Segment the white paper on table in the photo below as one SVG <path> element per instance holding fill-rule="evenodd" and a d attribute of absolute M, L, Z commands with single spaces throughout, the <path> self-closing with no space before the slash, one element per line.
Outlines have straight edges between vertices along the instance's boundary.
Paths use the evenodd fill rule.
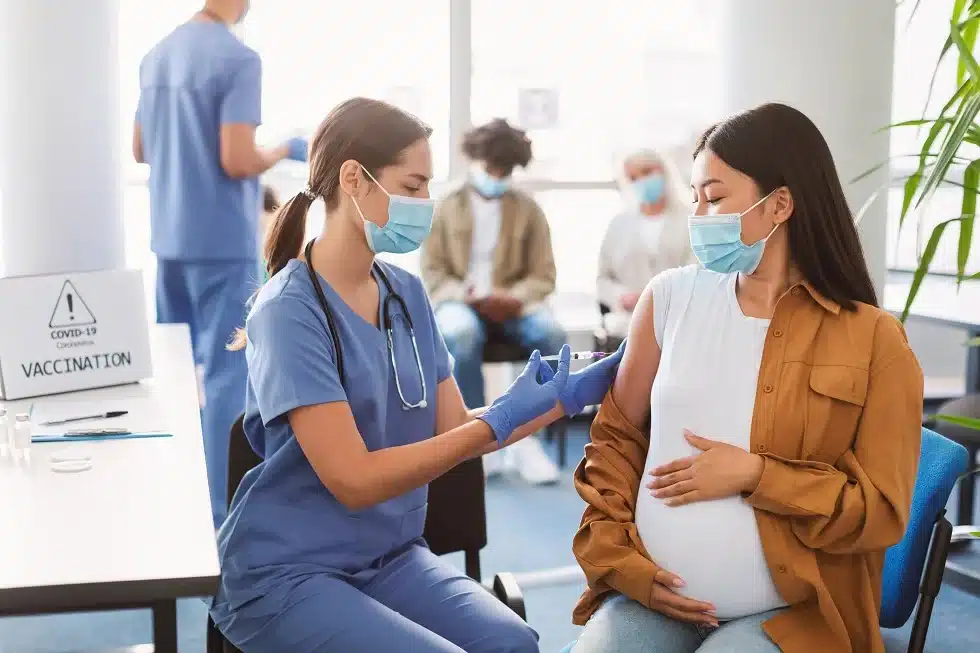
<path fill-rule="evenodd" d="M 127 429 L 133 432 L 169 431 L 169 423 L 163 415 L 159 414 L 154 403 L 144 399 L 130 398 L 124 399 L 73 401 L 43 401 L 34 403 L 31 408 L 32 435 L 62 435 L 68 430 L 109 428 L 118 429 Z M 114 411 L 128 411 L 126 415 L 105 419 L 89 419 L 61 424 L 45 426 L 45 422 L 106 413 Z"/>
<path fill-rule="evenodd" d="M 951 542 L 955 542 L 969 540 L 980 540 L 980 525 L 959 525 L 953 527 Z"/>

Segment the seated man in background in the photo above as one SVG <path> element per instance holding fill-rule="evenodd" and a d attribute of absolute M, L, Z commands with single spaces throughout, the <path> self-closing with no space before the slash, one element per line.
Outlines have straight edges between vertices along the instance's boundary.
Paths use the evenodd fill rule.
<path fill-rule="evenodd" d="M 603 323 L 609 347 L 615 348 L 627 335 L 633 310 L 644 288 L 660 272 L 695 262 L 688 233 L 689 191 L 681 185 L 672 162 L 654 150 L 644 149 L 632 153 L 625 158 L 620 182 L 625 208 L 610 221 L 600 248 L 597 283 L 597 300 L 609 309 Z"/>
<path fill-rule="evenodd" d="M 422 246 L 422 278 L 435 309 L 436 320 L 455 362 L 454 375 L 468 407 L 484 406 L 483 347 L 489 338 L 508 340 L 546 355 L 557 353 L 567 337 L 543 302 L 555 290 L 556 272 L 548 222 L 534 198 L 512 187 L 511 176 L 516 167 L 526 167 L 532 159 L 530 139 L 501 118 L 467 132 L 461 149 L 472 165 L 468 180 L 437 204 L 431 234 Z M 485 458 L 487 474 L 498 471 L 511 460 L 523 477 L 530 483 L 555 482 L 559 472 L 536 439 L 530 437 L 508 451 L 508 459 L 499 458 L 506 452 L 497 452 Z"/>

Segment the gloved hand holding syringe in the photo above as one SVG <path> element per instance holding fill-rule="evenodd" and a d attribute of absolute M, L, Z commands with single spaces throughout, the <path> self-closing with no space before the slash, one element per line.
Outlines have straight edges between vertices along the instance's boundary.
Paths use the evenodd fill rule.
<path fill-rule="evenodd" d="M 597 360 L 605 358 L 612 355 L 612 353 L 606 352 L 593 352 L 586 351 L 582 352 L 575 352 L 570 354 L 570 360 Z M 542 356 L 540 360 L 547 361 L 554 361 L 559 360 L 559 355 L 549 355 L 547 356 Z"/>

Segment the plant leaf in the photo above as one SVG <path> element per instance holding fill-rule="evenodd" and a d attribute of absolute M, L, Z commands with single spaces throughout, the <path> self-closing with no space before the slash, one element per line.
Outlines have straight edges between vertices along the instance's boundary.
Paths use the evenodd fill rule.
<path fill-rule="evenodd" d="M 980 66 L 973 56 L 972 51 L 976 38 L 977 20 L 969 20 L 962 23 L 953 22 L 951 25 L 950 38 L 957 47 L 959 54 L 958 62 L 963 75 L 957 74 L 957 85 L 962 84 L 968 76 L 974 80 L 980 80 Z"/>
<path fill-rule="evenodd" d="M 940 120 L 935 120 L 921 148 L 917 173 L 909 177 L 906 182 L 902 209 L 899 218 L 899 229 L 903 225 L 912 201 L 919 188 L 922 176 L 927 167 L 929 158 L 933 156 L 932 149 L 933 143 L 947 125 Z M 945 104 L 940 112 L 940 118 L 944 117 L 949 110 L 964 97 L 971 86 L 972 82 L 968 80 L 961 85 Z"/>
<path fill-rule="evenodd" d="M 980 93 L 975 93 L 968 98 L 960 108 L 954 125 L 947 134 L 939 156 L 932 167 L 924 185 L 920 187 L 916 207 L 923 202 L 945 177 L 952 159 L 961 145 L 964 135 L 980 111 Z"/>
<path fill-rule="evenodd" d="M 907 300 L 900 319 L 903 323 L 907 320 L 911 307 L 923 280 L 936 253 L 941 238 L 946 228 L 950 223 L 959 221 L 959 218 L 954 218 L 939 223 L 933 230 L 922 253 L 918 266 L 914 273 Z"/>
<path fill-rule="evenodd" d="M 955 415 L 947 415 L 939 414 L 935 416 L 936 420 L 942 421 L 972 429 L 980 430 L 980 419 L 976 418 L 972 418 Z"/>
<path fill-rule="evenodd" d="M 959 224 L 959 237 L 957 253 L 957 278 L 959 284 L 963 280 L 970 253 L 977 199 L 977 193 L 971 189 L 975 189 L 980 183 L 980 159 L 971 162 L 964 171 L 963 185 L 964 187 L 961 208 L 961 215 L 962 219 Z"/>
<path fill-rule="evenodd" d="M 962 40 L 967 52 L 972 53 L 976 40 L 978 25 L 977 19 L 968 19 L 960 23 Z M 968 76 L 974 79 L 978 79 L 977 71 L 970 71 L 970 60 L 974 60 L 971 55 L 968 59 L 960 55 L 957 67 L 957 84 L 962 83 Z M 973 61 L 974 65 L 977 62 Z"/>

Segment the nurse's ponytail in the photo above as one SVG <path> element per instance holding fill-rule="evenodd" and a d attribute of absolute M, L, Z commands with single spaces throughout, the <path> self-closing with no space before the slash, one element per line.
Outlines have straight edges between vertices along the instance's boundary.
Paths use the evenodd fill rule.
<path fill-rule="evenodd" d="M 312 192 L 306 190 L 297 194 L 278 209 L 267 234 L 264 246 L 264 258 L 266 262 L 266 278 L 270 278 L 283 269 L 290 260 L 299 256 L 302 247 L 306 229 L 307 214 L 315 196 Z M 227 348 L 232 351 L 244 350 L 247 340 L 244 328 L 238 328 Z"/>
<path fill-rule="evenodd" d="M 264 246 L 264 258 L 266 262 L 267 278 L 270 278 L 282 270 L 290 260 L 299 256 L 302 248 L 306 230 L 307 214 L 315 196 L 312 192 L 307 190 L 299 193 L 285 203 L 277 212 L 267 234 Z"/>
<path fill-rule="evenodd" d="M 344 102 L 333 109 L 320 125 L 310 147 L 308 186 L 279 209 L 269 230 L 264 245 L 267 279 L 279 273 L 291 259 L 299 257 L 305 240 L 307 215 L 313 201 L 320 199 L 324 202 L 327 216 L 338 207 L 340 192 L 340 169 L 347 160 L 356 161 L 375 178 L 382 169 L 397 163 L 405 149 L 420 140 L 430 138 L 431 128 L 414 116 L 386 102 L 356 96 Z M 238 329 L 227 349 L 238 350 L 245 348 L 246 340 L 244 329 Z"/>

